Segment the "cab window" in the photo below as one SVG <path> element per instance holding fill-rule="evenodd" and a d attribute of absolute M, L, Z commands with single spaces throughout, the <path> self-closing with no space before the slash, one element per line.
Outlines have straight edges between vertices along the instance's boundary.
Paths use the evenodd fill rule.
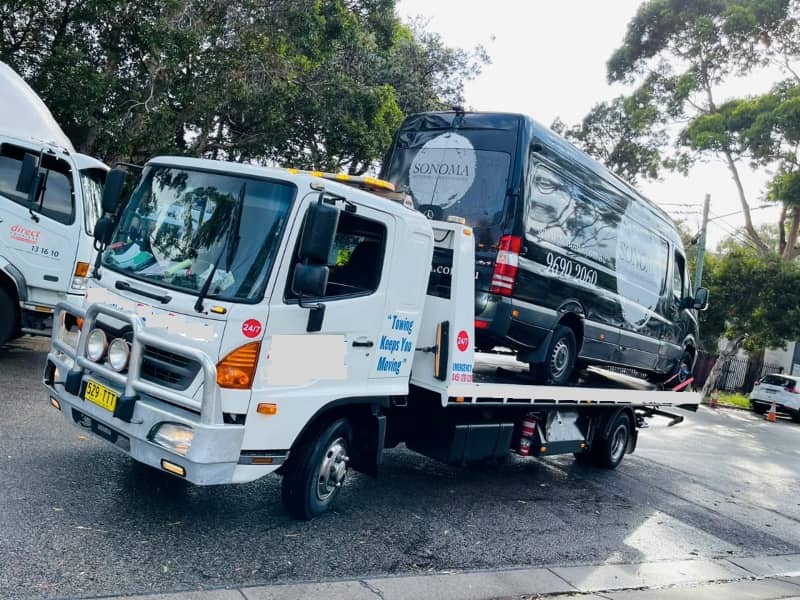
<path fill-rule="evenodd" d="M 26 150 L 20 147 L 4 144 L 0 150 L 0 194 L 12 201 L 52 219 L 65 224 L 73 224 L 75 215 L 73 191 L 71 172 L 67 163 L 49 155 L 43 155 L 41 167 L 46 176 L 46 187 L 43 196 L 36 205 L 31 205 L 28 201 L 27 195 L 16 190 L 17 181 L 22 167 L 22 163 Z"/>
<path fill-rule="evenodd" d="M 325 294 L 322 299 L 367 295 L 377 290 L 381 279 L 386 238 L 386 229 L 383 224 L 342 210 L 339 219 L 332 251 L 328 261 L 330 272 Z M 287 299 L 294 299 L 298 296 L 292 292 L 290 279 L 285 295 Z M 297 261 L 297 250 L 295 250 L 291 273 Z"/>

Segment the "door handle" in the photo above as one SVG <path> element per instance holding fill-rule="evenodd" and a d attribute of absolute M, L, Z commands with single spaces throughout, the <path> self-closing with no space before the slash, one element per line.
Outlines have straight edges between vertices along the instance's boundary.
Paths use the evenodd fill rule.
<path fill-rule="evenodd" d="M 363 340 L 356 340 L 352 342 L 352 347 L 360 347 L 369 348 L 373 346 L 374 345 L 373 341 L 369 340 L 365 340 L 361 339 Z"/>

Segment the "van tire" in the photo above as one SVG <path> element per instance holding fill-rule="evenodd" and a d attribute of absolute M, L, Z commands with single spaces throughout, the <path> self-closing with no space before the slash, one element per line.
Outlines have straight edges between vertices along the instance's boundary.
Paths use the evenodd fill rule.
<path fill-rule="evenodd" d="M 285 507 L 292 517 L 302 520 L 309 520 L 333 508 L 340 491 L 347 470 L 348 454 L 352 447 L 352 427 L 347 419 L 340 418 L 317 430 L 317 436 L 313 433 L 304 437 L 292 451 L 286 464 L 282 482 L 282 499 Z"/>
<path fill-rule="evenodd" d="M 577 345 L 575 335 L 571 328 L 559 324 L 554 330 L 545 355 L 545 361 L 541 363 L 530 363 L 530 374 L 535 383 L 555 385 L 564 385 L 569 381 L 574 369 L 577 352 Z"/>
<path fill-rule="evenodd" d="M 618 415 L 614 420 L 609 430 L 608 436 L 596 439 L 592 446 L 591 452 L 594 465 L 601 468 L 608 469 L 615 469 L 622 460 L 625 454 L 632 435 L 630 419 L 623 413 Z"/>
<path fill-rule="evenodd" d="M 18 307 L 13 298 L 6 288 L 0 286 L 0 314 L 7 317 L 0 319 L 0 347 L 15 338 L 19 330 Z"/>

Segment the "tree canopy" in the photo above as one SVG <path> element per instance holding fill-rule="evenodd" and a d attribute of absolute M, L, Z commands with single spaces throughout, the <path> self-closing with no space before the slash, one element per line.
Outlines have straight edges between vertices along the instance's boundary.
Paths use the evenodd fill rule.
<path fill-rule="evenodd" d="M 646 0 L 628 25 L 623 41 L 606 63 L 609 82 L 629 85 L 633 91 L 614 100 L 597 104 L 577 127 L 565 128 L 566 135 L 602 160 L 624 177 L 658 177 L 665 169 L 685 172 L 695 163 L 714 156 L 723 159 L 736 186 L 747 235 L 763 255 L 776 252 L 786 261 L 799 255 L 800 207 L 796 200 L 800 187 L 798 168 L 798 133 L 800 110 L 800 0 Z M 778 225 L 782 232 L 778 246 L 773 248 L 760 237 L 749 214 L 753 198 L 746 194 L 740 174 L 743 165 L 774 171 L 764 196 L 784 206 Z M 779 67 L 785 79 L 776 82 L 772 89 L 758 96 L 720 100 L 720 87 L 733 78 L 753 73 L 770 65 Z"/>
<path fill-rule="evenodd" d="M 447 47 L 420 23 L 402 24 L 396 14 L 394 0 L 169 0 L 135 3 L 118 0 L 13 0 L 0 5 L 0 59 L 19 72 L 42 97 L 78 149 L 108 160 L 142 161 L 158 152 L 267 163 L 288 163 L 300 167 L 363 172 L 383 153 L 404 113 L 441 108 L 463 101 L 463 82 L 477 74 L 488 59 L 481 47 L 469 51 Z"/>

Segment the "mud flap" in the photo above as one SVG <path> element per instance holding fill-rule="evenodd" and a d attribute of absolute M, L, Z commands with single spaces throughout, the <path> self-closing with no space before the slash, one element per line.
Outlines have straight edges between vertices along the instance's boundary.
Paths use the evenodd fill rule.
<path fill-rule="evenodd" d="M 355 470 L 371 477 L 377 477 L 379 466 L 382 462 L 383 451 L 385 442 L 386 426 L 386 416 L 374 414 L 354 422 L 353 456 L 351 458 L 350 467 Z"/>

